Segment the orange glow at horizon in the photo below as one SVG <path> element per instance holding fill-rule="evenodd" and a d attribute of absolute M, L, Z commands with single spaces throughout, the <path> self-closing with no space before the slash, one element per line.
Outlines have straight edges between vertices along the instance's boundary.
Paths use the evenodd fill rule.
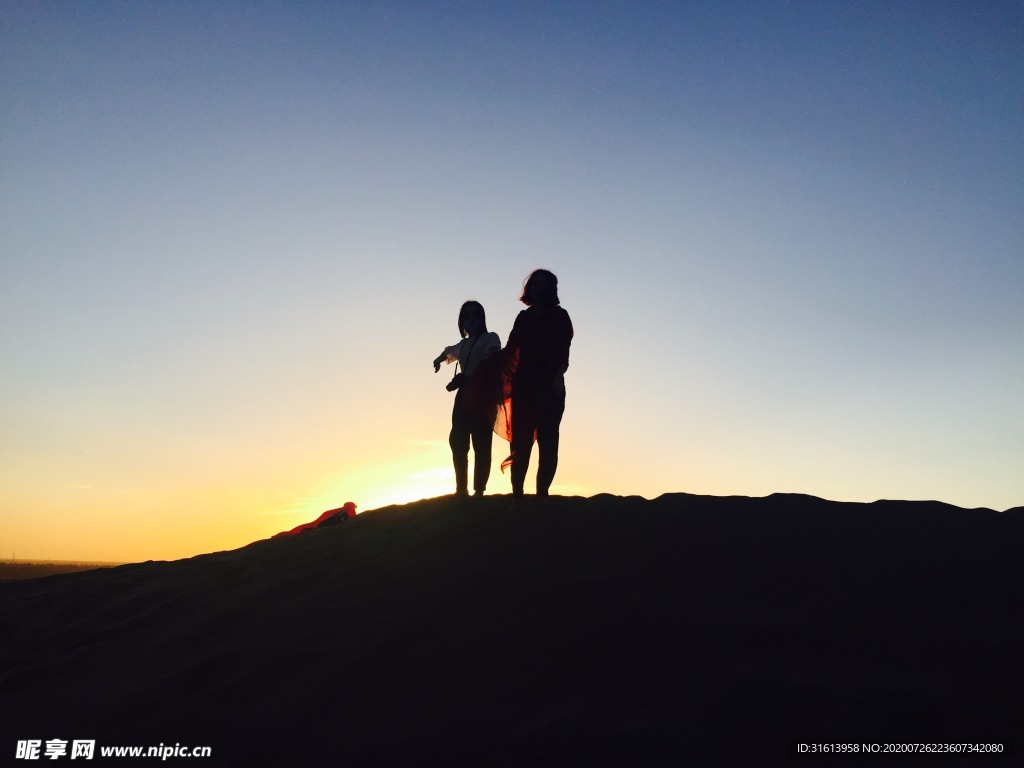
<path fill-rule="evenodd" d="M 37 488 L 5 488 L 4 508 L 33 508 L 33 515 L 12 516 L 5 526 L 5 540 L 17 543 L 11 551 L 0 551 L 0 556 L 52 561 L 125 562 L 180 559 L 211 552 L 234 549 L 313 520 L 323 512 L 353 501 L 359 513 L 451 494 L 455 488 L 450 450 L 445 440 L 414 440 L 405 442 L 394 455 L 373 463 L 367 457 L 347 471 L 339 472 L 324 459 L 296 462 L 305 469 L 262 474 L 251 470 L 224 473 L 225 484 L 208 483 L 191 487 L 174 487 L 169 480 L 146 487 L 117 487 L 112 476 L 104 482 L 70 484 L 62 488 L 53 485 L 42 495 Z M 487 494 L 509 494 L 509 477 L 498 469 L 501 441 L 495 438 L 493 467 Z M 552 492 L 567 495 L 587 495 L 596 491 L 582 486 L 559 484 L 556 477 Z M 303 487 L 311 489 L 303 494 L 294 490 Z"/>

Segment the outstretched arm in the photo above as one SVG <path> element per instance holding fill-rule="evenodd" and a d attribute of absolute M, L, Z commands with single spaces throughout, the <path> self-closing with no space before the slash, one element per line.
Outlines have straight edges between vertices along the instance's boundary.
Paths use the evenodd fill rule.
<path fill-rule="evenodd" d="M 445 362 L 449 364 L 458 360 L 463 341 L 458 343 L 445 348 L 439 356 L 433 360 L 433 364 L 435 373 L 439 371 L 441 363 Z"/>

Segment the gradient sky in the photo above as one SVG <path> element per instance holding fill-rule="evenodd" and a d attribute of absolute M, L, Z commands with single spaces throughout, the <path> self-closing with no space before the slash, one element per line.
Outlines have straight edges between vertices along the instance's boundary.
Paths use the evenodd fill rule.
<path fill-rule="evenodd" d="M 470 297 L 485 304 L 490 328 L 506 340 L 524 278 L 537 266 L 553 269 L 575 327 L 556 493 L 763 495 L 796 491 L 836 500 L 925 499 L 1002 510 L 1024 501 L 1024 4 L 924 2 L 294 2 L 3 3 L 0 27 L 0 556 L 126 560 L 174 558 L 245 545 L 352 500 L 365 509 L 451 492 L 449 368 L 435 375 L 430 360 L 457 338 L 457 308 Z M 510 492 L 497 466 L 498 438 L 490 492 Z"/>

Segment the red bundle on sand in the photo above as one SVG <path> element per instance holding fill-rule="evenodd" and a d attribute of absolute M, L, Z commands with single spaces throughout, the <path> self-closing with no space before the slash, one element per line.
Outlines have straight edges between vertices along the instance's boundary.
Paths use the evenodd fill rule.
<path fill-rule="evenodd" d="M 277 538 L 297 534 L 305 530 L 309 530 L 324 526 L 333 525 L 356 515 L 356 505 L 349 501 L 339 508 L 326 511 L 319 516 L 315 521 L 305 524 L 300 525 L 290 530 L 276 534 L 270 538 Z"/>

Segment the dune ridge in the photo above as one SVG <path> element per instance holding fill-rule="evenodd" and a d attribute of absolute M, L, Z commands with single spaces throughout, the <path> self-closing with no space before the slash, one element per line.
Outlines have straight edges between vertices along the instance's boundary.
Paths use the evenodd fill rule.
<path fill-rule="evenodd" d="M 215 756 L 203 764 L 239 765 L 300 757 L 307 764 L 346 761 L 504 765 L 573 764 L 670 765 L 689 758 L 706 764 L 738 757 L 772 763 L 786 759 L 797 740 L 1009 740 L 1022 718 L 1024 620 L 1018 607 L 1024 581 L 1019 555 L 1024 510 L 966 510 L 936 502 L 840 503 L 790 493 L 758 498 L 669 494 L 653 500 L 603 495 L 555 498 L 509 512 L 507 496 L 460 502 L 445 497 L 367 512 L 338 526 L 174 562 L 151 562 L 0 585 L 0 705 L 5 713 L 0 750 L 13 750 L 16 739 L 95 738 L 100 744 L 210 744 Z"/>

